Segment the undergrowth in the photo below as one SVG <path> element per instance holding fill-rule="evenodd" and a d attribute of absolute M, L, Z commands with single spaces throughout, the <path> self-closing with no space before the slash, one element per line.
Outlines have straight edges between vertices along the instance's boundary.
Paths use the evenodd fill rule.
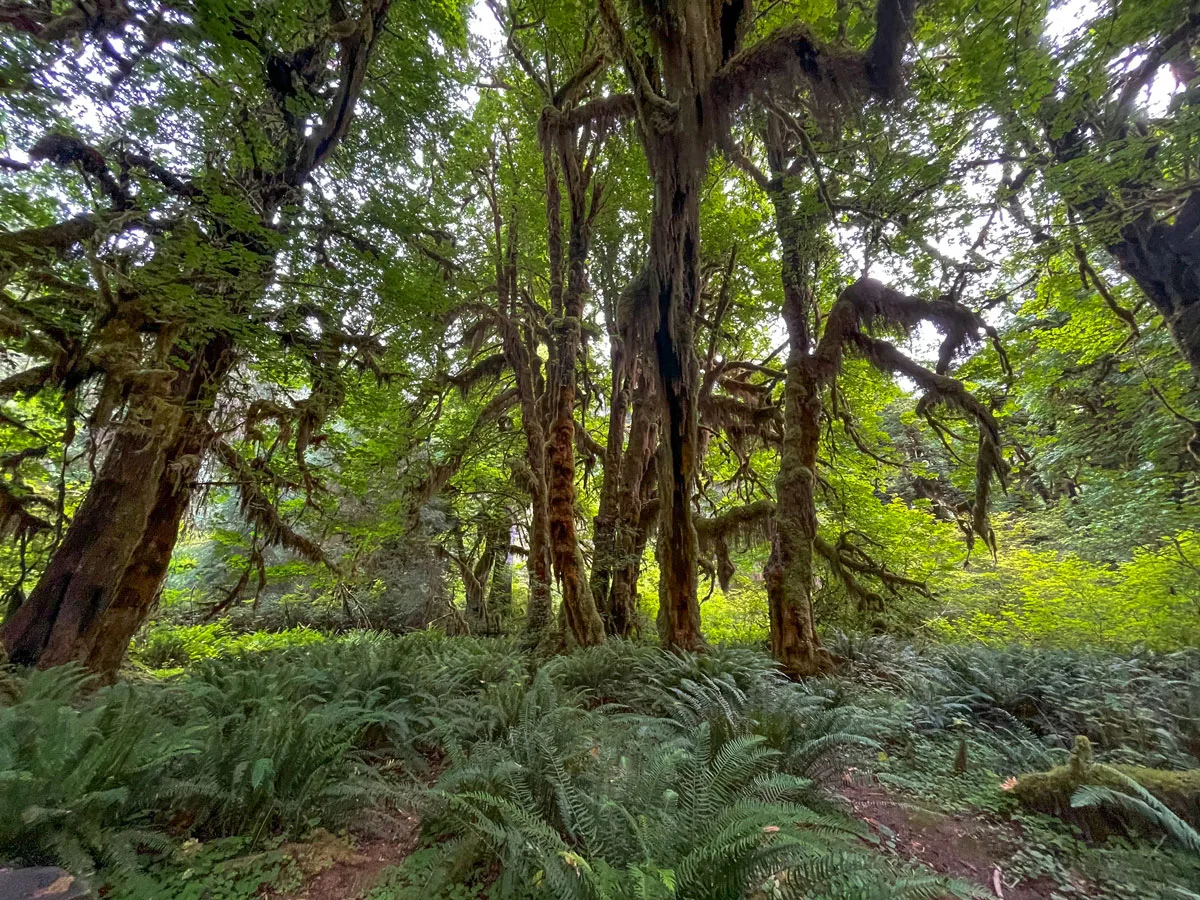
<path fill-rule="evenodd" d="M 249 897 L 296 879 L 279 842 L 345 826 L 364 809 L 416 804 L 422 813 L 424 846 L 378 884 L 373 900 L 470 900 L 474 898 L 842 898 L 967 896 L 969 889 L 875 849 L 870 831 L 848 815 L 838 796 L 847 771 L 868 771 L 892 791 L 1005 821 L 1016 817 L 1030 838 L 1005 865 L 1029 879 L 1061 875 L 1065 897 L 1079 868 L 1094 872 L 1099 897 L 1138 866 L 1104 867 L 1123 852 L 1118 844 L 1099 856 L 1060 827 L 1021 813 L 998 785 L 1004 776 L 1060 764 L 1068 735 L 1092 734 L 1102 760 L 1194 766 L 1196 677 L 1188 656 L 1131 658 L 959 648 L 916 651 L 883 639 L 842 637 L 831 642 L 845 669 L 838 677 L 793 684 L 756 649 L 722 648 L 705 655 L 677 654 L 619 641 L 538 663 L 505 641 L 419 634 L 400 637 L 353 633 L 264 652 L 243 644 L 193 658 L 181 678 L 145 679 L 96 690 L 77 669 L 8 673 L 0 711 L 0 864 L 60 864 L 110 885 L 110 897 Z M 1157 875 L 1185 884 L 1192 871 L 1180 853 L 1158 848 Z"/>

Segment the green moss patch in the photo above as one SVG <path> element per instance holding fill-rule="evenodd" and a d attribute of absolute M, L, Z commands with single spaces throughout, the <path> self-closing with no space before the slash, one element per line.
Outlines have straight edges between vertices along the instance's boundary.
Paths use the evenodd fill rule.
<path fill-rule="evenodd" d="M 1112 833 L 1123 833 L 1140 828 L 1144 824 L 1121 810 L 1096 807 L 1074 808 L 1070 799 L 1082 785 L 1095 784 L 1120 790 L 1126 786 L 1105 769 L 1112 769 L 1134 780 L 1192 826 L 1200 827 L 1200 769 L 1186 770 L 1166 770 L 1130 765 L 1101 766 L 1081 765 L 1073 758 L 1071 762 L 1044 772 L 1036 772 L 1021 776 L 1010 791 L 1027 809 L 1052 815 L 1079 826 L 1088 837 L 1101 839 Z"/>

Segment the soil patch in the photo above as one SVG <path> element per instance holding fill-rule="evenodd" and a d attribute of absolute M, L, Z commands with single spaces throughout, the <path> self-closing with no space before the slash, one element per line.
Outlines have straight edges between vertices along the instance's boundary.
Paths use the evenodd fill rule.
<path fill-rule="evenodd" d="M 420 836 L 420 820 L 414 813 L 389 811 L 385 813 L 373 811 L 356 829 L 349 842 L 329 835 L 318 836 L 316 840 L 284 847 L 305 874 L 305 882 L 300 889 L 281 896 L 278 900 L 362 900 L 376 883 L 384 870 L 399 864 L 418 847 Z"/>
<path fill-rule="evenodd" d="M 891 796 L 880 785 L 843 784 L 841 790 L 856 817 L 866 823 L 880 840 L 881 848 L 922 864 L 934 871 L 978 884 L 994 896 L 1006 900 L 1050 900 L 1056 886 L 1049 881 L 1015 883 L 1005 875 L 1000 861 L 1008 857 L 1021 840 L 1019 827 L 1014 823 L 995 823 L 969 814 L 951 813 Z"/>

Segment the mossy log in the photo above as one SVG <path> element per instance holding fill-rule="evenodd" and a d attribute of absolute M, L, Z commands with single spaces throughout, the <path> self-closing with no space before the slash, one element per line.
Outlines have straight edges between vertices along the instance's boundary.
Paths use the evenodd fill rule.
<path fill-rule="evenodd" d="M 1043 772 L 1022 775 L 1010 790 L 1023 806 L 1030 810 L 1055 816 L 1080 827 L 1087 838 L 1101 840 L 1111 834 L 1122 834 L 1145 829 L 1145 822 L 1134 815 L 1116 808 L 1094 806 L 1074 808 L 1070 799 L 1081 786 L 1094 784 L 1122 791 L 1128 788 L 1111 774 L 1113 770 L 1134 780 L 1193 827 L 1200 827 L 1200 770 L 1166 770 L 1130 765 L 1092 766 L 1089 747 L 1080 748 L 1079 743 L 1068 764 Z"/>

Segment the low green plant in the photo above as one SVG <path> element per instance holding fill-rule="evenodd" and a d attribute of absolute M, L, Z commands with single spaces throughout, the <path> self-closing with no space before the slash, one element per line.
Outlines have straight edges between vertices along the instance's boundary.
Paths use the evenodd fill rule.
<path fill-rule="evenodd" d="M 294 884 L 298 877 L 279 841 L 344 824 L 355 810 L 407 792 L 423 797 L 426 847 L 382 882 L 373 900 L 575 897 L 763 898 L 820 900 L 963 895 L 964 887 L 868 850 L 863 828 L 839 810 L 833 795 L 853 769 L 871 768 L 890 789 L 936 800 L 944 808 L 1001 819 L 1019 814 L 1012 794 L 995 789 L 1005 774 L 1052 767 L 1062 730 L 1092 715 L 1100 757 L 1187 755 L 1190 671 L 1180 658 L 972 648 L 911 648 L 883 638 L 833 640 L 847 672 L 794 684 L 758 649 L 726 647 L 704 654 L 673 654 L 621 640 L 537 663 L 508 641 L 415 634 L 402 637 L 359 632 L 283 646 L 234 635 L 236 648 L 212 630 L 190 632 L 198 647 L 180 678 L 140 680 L 92 692 L 77 669 L 6 674 L 0 716 L 0 853 L 5 862 L 63 864 L 111 883 L 114 896 L 241 899 Z M 1120 848 L 1093 851 L 1047 825 L 1044 835 L 1012 871 L 1092 872 L 1105 900 L 1154 877 L 1139 861 L 1108 865 Z M 1179 851 L 1156 850 L 1158 865 L 1173 884 L 1185 884 L 1192 870 Z M 420 789 L 409 776 L 427 775 L 432 759 L 441 773 L 432 789 Z"/>
<path fill-rule="evenodd" d="M 488 886 L 488 897 L 614 897 L 727 898 L 768 891 L 764 896 L 938 897 L 951 887 L 945 878 L 881 874 L 882 860 L 857 849 L 865 833 L 857 823 L 827 808 L 814 782 L 797 772 L 848 746 L 874 746 L 868 737 L 848 730 L 853 711 L 830 709 L 826 700 L 780 678 L 770 662 L 756 652 L 728 651 L 710 656 L 674 655 L 616 642 L 548 662 L 531 681 L 518 680 L 480 695 L 480 702 L 498 701 L 496 711 L 471 715 L 469 702 L 442 723 L 451 764 L 429 795 L 425 829 L 438 837 L 436 872 L 459 872 L 470 886 L 487 871 L 499 874 Z M 834 892 L 834 883 L 861 887 Z M 775 703 L 776 718 L 763 713 Z M 613 681 L 627 676 L 624 690 Z"/>
<path fill-rule="evenodd" d="M 443 847 L 423 847 L 410 854 L 402 863 L 385 871 L 367 895 L 366 900 L 478 900 L 486 894 L 483 883 L 465 881 L 461 874 L 444 864 L 448 858 Z"/>
<path fill-rule="evenodd" d="M 125 869 L 134 865 L 137 847 L 164 848 L 167 842 L 162 835 L 149 829 L 149 812 L 173 786 L 168 774 L 199 751 L 189 734 L 163 724 L 135 687 L 108 687 L 83 700 L 80 693 L 89 685 L 89 677 L 75 666 L 65 666 L 46 671 L 31 671 L 12 680 L 18 686 L 12 702 L 0 707 L 0 864 L 62 864 L 76 872 L 89 873 L 99 864 Z"/>
<path fill-rule="evenodd" d="M 239 836 L 203 842 L 192 840 L 149 863 L 139 871 L 121 873 L 110 880 L 109 895 L 124 900 L 160 900 L 166 896 L 174 900 L 252 900 L 263 897 L 265 892 L 277 893 L 294 890 L 300 886 L 303 877 L 294 860 L 277 839 L 253 847 L 248 838 Z"/>
<path fill-rule="evenodd" d="M 301 626 L 277 632 L 260 631 L 241 634 L 233 633 L 225 623 L 207 623 L 194 625 L 180 625 L 158 624 L 150 626 L 134 643 L 130 652 L 131 660 L 137 665 L 153 670 L 182 668 L 204 659 L 282 649 L 319 643 L 327 639 L 320 632 Z"/>

